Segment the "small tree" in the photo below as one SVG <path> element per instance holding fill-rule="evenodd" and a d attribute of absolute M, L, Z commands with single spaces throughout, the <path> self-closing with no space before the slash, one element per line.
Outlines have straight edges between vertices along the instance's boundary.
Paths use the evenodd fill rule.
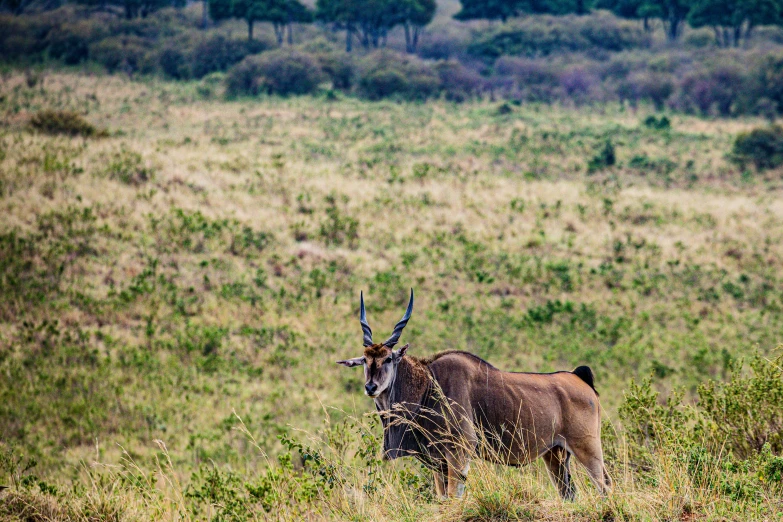
<path fill-rule="evenodd" d="M 217 21 L 229 18 L 243 18 L 248 26 L 248 39 L 252 41 L 255 22 L 270 22 L 273 26 L 278 44 L 282 45 L 285 30 L 288 26 L 289 38 L 289 43 L 293 42 L 291 24 L 301 22 L 312 22 L 312 13 L 298 0 L 209 0 L 209 6 L 210 16 Z"/>
<path fill-rule="evenodd" d="M 478 19 L 496 20 L 499 19 L 503 22 L 506 22 L 508 18 L 518 15 L 522 10 L 521 2 L 518 0 L 461 0 L 462 8 L 453 18 L 464 21 Z"/>
<path fill-rule="evenodd" d="M 400 5 L 400 16 L 404 29 L 406 44 L 406 52 L 415 54 L 417 47 L 420 33 L 422 29 L 432 21 L 437 7 L 435 0 L 401 0 Z"/>
<path fill-rule="evenodd" d="M 114 6 L 120 8 L 127 19 L 131 19 L 139 17 L 144 17 L 160 9 L 168 7 L 185 7 L 186 0 L 74 0 L 74 3 L 96 7 Z M 19 0 L 11 0 L 15 2 Z"/>
<path fill-rule="evenodd" d="M 108 4 L 114 4 L 123 7 L 126 18 L 130 19 L 138 17 L 145 17 L 153 12 L 166 7 L 184 7 L 186 0 L 117 0 L 105 2 Z"/>
<path fill-rule="evenodd" d="M 316 18 L 326 23 L 332 24 L 334 30 L 344 30 L 346 33 L 346 52 L 351 52 L 353 44 L 353 34 L 356 32 L 359 21 L 359 15 L 361 0 L 316 0 Z"/>
<path fill-rule="evenodd" d="M 643 26 L 645 31 L 652 31 L 652 26 L 649 19 L 656 17 L 654 11 L 647 0 L 599 0 L 594 6 L 599 9 L 605 9 L 609 10 L 619 17 L 629 19 L 639 19 L 643 21 Z"/>
<path fill-rule="evenodd" d="M 717 44 L 722 47 L 739 46 L 742 40 L 750 37 L 753 29 L 758 25 L 765 24 L 780 24 L 783 20 L 783 0 L 696 0 L 688 16 L 688 20 L 693 27 L 701 27 L 708 26 L 714 29 Z"/>
<path fill-rule="evenodd" d="M 644 20 L 645 28 L 649 28 L 648 20 L 652 18 L 660 19 L 664 26 L 668 41 L 676 41 L 681 34 L 682 28 L 690 12 L 693 0 L 599 0 L 596 6 L 600 8 L 608 9 L 618 16 L 626 18 Z"/>
<path fill-rule="evenodd" d="M 316 0 L 316 17 L 324 22 L 332 24 L 335 30 L 346 30 L 346 51 L 351 52 L 353 45 L 353 38 L 357 37 L 362 45 L 366 48 L 383 46 L 389 30 L 404 21 L 403 14 L 408 3 L 421 2 L 421 0 Z M 412 11 L 411 24 L 415 24 Z M 416 20 L 421 21 L 421 17 Z"/>
<path fill-rule="evenodd" d="M 462 20 L 483 19 L 494 20 L 499 19 L 504 22 L 509 18 L 524 14 L 551 14 L 555 15 L 576 14 L 581 15 L 589 12 L 594 0 L 461 0 L 462 10 L 455 15 L 455 19 Z"/>

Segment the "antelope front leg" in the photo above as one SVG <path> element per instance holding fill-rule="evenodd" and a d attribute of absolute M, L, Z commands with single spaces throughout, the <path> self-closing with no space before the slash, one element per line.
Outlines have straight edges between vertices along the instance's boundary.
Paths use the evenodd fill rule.
<path fill-rule="evenodd" d="M 446 481 L 446 475 L 441 471 L 434 471 L 434 479 L 436 495 L 439 500 L 443 500 L 447 498 Z"/>
<path fill-rule="evenodd" d="M 470 466 L 470 462 L 466 459 L 460 470 L 457 463 L 449 462 L 448 469 L 448 496 L 451 497 L 461 498 L 463 496 L 465 489 L 465 482 Z"/>

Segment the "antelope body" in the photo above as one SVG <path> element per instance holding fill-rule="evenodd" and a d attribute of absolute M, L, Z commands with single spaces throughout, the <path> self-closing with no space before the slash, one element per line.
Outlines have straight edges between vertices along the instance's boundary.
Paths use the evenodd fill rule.
<path fill-rule="evenodd" d="M 383 445 L 384 459 L 413 456 L 434 470 L 438 496 L 462 496 L 471 458 L 477 455 L 490 461 L 517 466 L 526 464 L 540 457 L 544 459 L 553 482 L 564 499 L 573 499 L 575 490 L 570 477 L 569 462 L 572 455 L 585 466 L 593 482 L 603 493 L 612 485 L 604 466 L 600 435 L 600 406 L 591 371 L 586 365 L 570 371 L 545 374 L 501 371 L 475 355 L 461 351 L 445 351 L 424 360 L 406 355 L 408 345 L 394 349 L 414 307 L 412 290 L 408 310 L 388 340 L 379 344 L 374 344 L 361 297 L 361 321 L 364 332 L 365 351 L 362 357 L 337 362 L 347 366 L 364 365 L 367 395 L 372 397 L 381 416 L 384 429 Z"/>

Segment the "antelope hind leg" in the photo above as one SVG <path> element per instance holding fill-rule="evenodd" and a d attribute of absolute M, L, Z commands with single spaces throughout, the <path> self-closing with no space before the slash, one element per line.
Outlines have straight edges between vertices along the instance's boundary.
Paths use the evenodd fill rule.
<path fill-rule="evenodd" d="M 569 461 L 570 463 L 570 455 L 562 446 L 556 446 L 551 449 L 542 455 L 542 457 L 546 464 L 551 479 L 563 500 L 574 500 L 576 490 L 570 476 Z"/>

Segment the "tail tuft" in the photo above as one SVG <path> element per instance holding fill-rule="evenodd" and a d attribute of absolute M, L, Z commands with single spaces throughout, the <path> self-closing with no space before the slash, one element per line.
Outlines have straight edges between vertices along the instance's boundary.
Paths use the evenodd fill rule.
<path fill-rule="evenodd" d="M 578 377 L 591 387 L 598 396 L 598 393 L 594 385 L 594 375 L 591 369 L 587 366 L 580 366 L 575 369 L 571 372 Z"/>

